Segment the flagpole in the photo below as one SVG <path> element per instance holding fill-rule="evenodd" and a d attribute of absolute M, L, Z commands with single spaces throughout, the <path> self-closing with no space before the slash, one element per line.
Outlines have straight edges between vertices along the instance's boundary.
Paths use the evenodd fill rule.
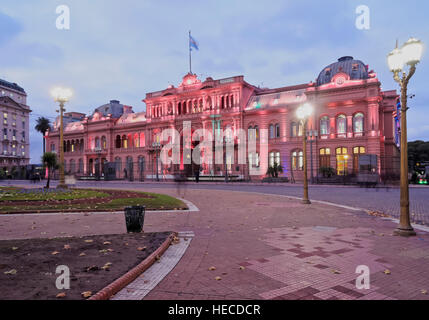
<path fill-rule="evenodd" d="M 192 60 L 191 56 L 193 55 L 191 55 L 192 49 L 190 43 L 191 35 L 191 31 L 189 31 L 189 37 L 188 41 L 189 45 L 189 58 L 190 72 L 192 75 Z"/>

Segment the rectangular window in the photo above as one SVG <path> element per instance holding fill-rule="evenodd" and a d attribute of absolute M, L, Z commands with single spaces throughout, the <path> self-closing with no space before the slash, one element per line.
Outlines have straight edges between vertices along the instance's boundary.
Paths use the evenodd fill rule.
<path fill-rule="evenodd" d="M 8 113 L 4 112 L 3 115 L 4 121 L 3 122 L 6 126 L 8 122 L 7 123 L 8 117 Z"/>

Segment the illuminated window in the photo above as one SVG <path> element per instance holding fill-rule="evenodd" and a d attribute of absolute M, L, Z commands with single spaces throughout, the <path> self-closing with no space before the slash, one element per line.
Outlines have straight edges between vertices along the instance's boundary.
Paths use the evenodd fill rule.
<path fill-rule="evenodd" d="M 323 135 L 329 135 L 329 117 L 327 116 L 325 116 L 321 118 L 320 123 L 320 134 Z"/>
<path fill-rule="evenodd" d="M 319 165 L 322 169 L 322 167 L 326 167 L 326 168 L 330 167 L 330 158 L 331 152 L 330 148 L 321 148 L 319 154 Z"/>
<path fill-rule="evenodd" d="M 359 146 L 353 148 L 353 171 L 356 175 L 359 171 L 359 160 L 360 156 L 366 154 L 366 148 L 361 146 Z"/>
<path fill-rule="evenodd" d="M 105 136 L 103 136 L 101 140 L 101 142 L 103 150 L 106 150 L 107 148 L 107 140 Z"/>
<path fill-rule="evenodd" d="M 348 163 L 349 157 L 348 153 L 347 148 L 343 147 L 340 147 L 336 149 L 337 171 L 337 175 L 347 175 L 348 173 Z"/>
<path fill-rule="evenodd" d="M 140 133 L 140 147 L 145 147 L 145 135 L 144 133 Z"/>
<path fill-rule="evenodd" d="M 276 151 L 274 152 L 270 152 L 269 155 L 269 165 L 270 167 L 274 167 L 274 164 L 281 165 L 281 163 L 280 152 Z"/>
<path fill-rule="evenodd" d="M 363 133 L 364 131 L 364 117 L 363 113 L 358 113 L 354 115 L 353 120 L 353 132 L 356 133 Z"/>
<path fill-rule="evenodd" d="M 339 115 L 337 118 L 337 134 L 345 134 L 347 131 L 347 119 L 345 115 Z"/>
<path fill-rule="evenodd" d="M 291 160 L 292 166 L 292 170 L 297 170 L 302 171 L 303 169 L 304 164 L 303 157 L 303 152 L 299 150 L 298 151 L 294 151 L 292 154 L 292 162 Z"/>
<path fill-rule="evenodd" d="M 259 153 L 255 152 L 249 154 L 249 167 L 252 168 L 259 168 L 260 164 L 259 157 Z"/>

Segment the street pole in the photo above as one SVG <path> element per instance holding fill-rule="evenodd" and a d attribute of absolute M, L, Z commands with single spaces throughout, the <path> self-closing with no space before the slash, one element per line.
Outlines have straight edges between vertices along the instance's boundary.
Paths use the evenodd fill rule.
<path fill-rule="evenodd" d="M 393 73 L 394 79 L 399 85 L 401 89 L 401 143 L 400 147 L 401 157 L 400 188 L 400 221 L 398 226 L 394 233 L 395 235 L 404 236 L 414 236 L 417 235 L 411 225 L 409 207 L 410 202 L 409 197 L 408 161 L 407 121 L 407 88 L 410 80 L 416 71 L 416 66 L 422 58 L 424 46 L 420 40 L 411 37 L 400 49 L 396 43 L 396 47 L 387 57 L 387 61 L 390 71 Z M 409 66 L 408 75 L 405 69 Z"/>
<path fill-rule="evenodd" d="M 64 137 L 63 139 L 64 133 L 63 120 L 64 106 L 64 102 L 60 100 L 60 167 L 59 165 L 60 175 L 59 184 L 57 188 L 63 189 L 67 189 L 67 185 L 65 184 L 64 165 Z"/>
<path fill-rule="evenodd" d="M 311 201 L 309 200 L 308 191 L 308 184 L 307 165 L 307 138 L 306 129 L 307 119 L 303 119 L 305 120 L 302 120 L 303 124 L 303 132 L 304 130 L 303 139 L 303 151 L 304 171 L 304 196 L 302 202 L 304 204 L 311 204 Z"/>
<path fill-rule="evenodd" d="M 397 235 L 408 236 L 414 236 L 417 234 L 411 226 L 409 210 L 409 191 L 408 168 L 408 153 L 407 130 L 407 119 L 406 114 L 408 109 L 407 104 L 407 89 L 408 81 L 415 72 L 415 66 L 411 68 L 410 75 L 401 82 L 401 155 L 400 191 L 400 222 L 398 227 L 393 233 Z"/>

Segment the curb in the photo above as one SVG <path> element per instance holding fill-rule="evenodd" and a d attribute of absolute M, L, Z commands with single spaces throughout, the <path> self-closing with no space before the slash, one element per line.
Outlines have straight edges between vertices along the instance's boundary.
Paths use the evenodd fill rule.
<path fill-rule="evenodd" d="M 155 261 L 159 259 L 162 255 L 168 248 L 174 239 L 178 234 L 175 232 L 168 236 L 168 238 L 164 241 L 160 247 L 138 265 L 119 278 L 109 285 L 98 292 L 87 300 L 108 300 L 117 293 L 133 281 L 151 266 L 152 266 Z"/>

